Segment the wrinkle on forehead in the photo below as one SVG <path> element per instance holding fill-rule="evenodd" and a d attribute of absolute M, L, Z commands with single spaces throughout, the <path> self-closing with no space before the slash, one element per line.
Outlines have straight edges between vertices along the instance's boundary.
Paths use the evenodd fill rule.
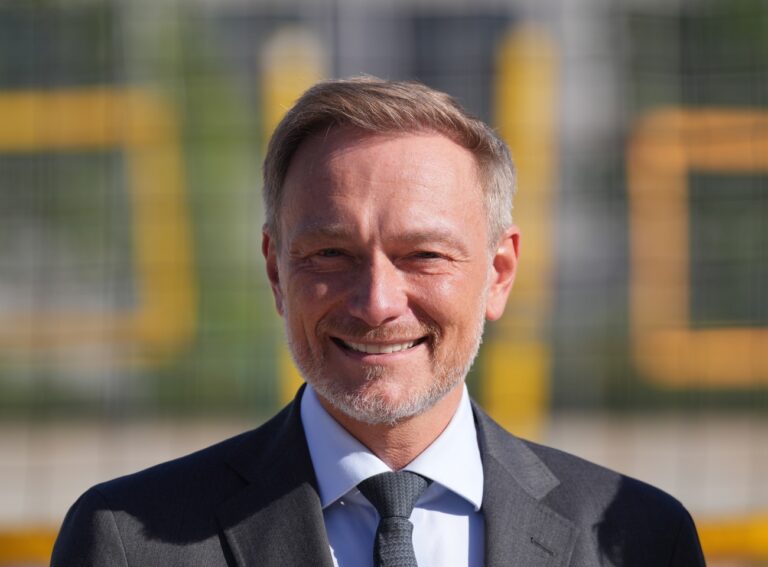
<path fill-rule="evenodd" d="M 418 240 L 416 233 L 437 233 L 457 229 L 456 221 L 462 217 L 467 230 L 475 230 L 486 225 L 485 204 L 477 174 L 476 161 L 470 152 L 443 135 L 429 132 L 401 133 L 384 135 L 338 129 L 323 136 L 317 135 L 305 142 L 299 149 L 286 178 L 285 191 L 281 216 L 281 232 L 291 224 L 294 234 L 318 231 L 327 236 L 363 236 L 371 226 L 400 233 L 406 230 L 414 233 L 407 239 Z"/>

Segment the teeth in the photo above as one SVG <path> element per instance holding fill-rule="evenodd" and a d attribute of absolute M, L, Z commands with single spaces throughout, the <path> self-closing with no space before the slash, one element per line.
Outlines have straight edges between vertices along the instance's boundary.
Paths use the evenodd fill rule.
<path fill-rule="evenodd" d="M 415 341 L 411 341 L 403 343 L 381 345 L 354 343 L 344 341 L 344 344 L 353 350 L 360 352 L 371 354 L 387 354 L 401 351 L 412 347 L 415 343 Z"/>

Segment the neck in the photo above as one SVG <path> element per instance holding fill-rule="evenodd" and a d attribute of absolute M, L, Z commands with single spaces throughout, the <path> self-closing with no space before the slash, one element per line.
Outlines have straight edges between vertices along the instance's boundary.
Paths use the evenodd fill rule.
<path fill-rule="evenodd" d="M 355 420 L 335 408 L 318 394 L 318 399 L 326 411 L 353 436 L 392 469 L 396 471 L 402 469 L 424 451 L 444 430 L 455 414 L 463 393 L 463 383 L 461 383 L 425 412 L 394 424 L 369 424 Z"/>

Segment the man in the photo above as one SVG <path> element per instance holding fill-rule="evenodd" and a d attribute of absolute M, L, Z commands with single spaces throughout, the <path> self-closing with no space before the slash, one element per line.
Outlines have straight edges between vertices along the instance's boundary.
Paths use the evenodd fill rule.
<path fill-rule="evenodd" d="M 278 313 L 283 317 L 291 352 L 307 384 L 289 406 L 262 427 L 189 456 L 92 488 L 69 510 L 56 545 L 52 565 L 168 565 L 473 566 L 695 566 L 704 564 L 693 521 L 678 501 L 652 487 L 555 450 L 522 441 L 505 432 L 469 400 L 463 381 L 480 345 L 484 321 L 500 318 L 516 273 L 520 234 L 511 219 L 514 173 L 507 148 L 485 124 L 468 116 L 451 98 L 421 85 L 365 78 L 321 83 L 309 90 L 286 115 L 271 140 L 264 166 L 266 216 L 262 250 Z"/>

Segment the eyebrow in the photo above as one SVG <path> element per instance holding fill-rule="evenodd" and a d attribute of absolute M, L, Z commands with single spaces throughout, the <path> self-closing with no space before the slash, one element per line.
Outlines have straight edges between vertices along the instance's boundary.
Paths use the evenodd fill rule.
<path fill-rule="evenodd" d="M 414 245 L 434 243 L 439 243 L 447 246 L 464 254 L 469 254 L 465 244 L 454 234 L 451 231 L 439 228 L 430 228 L 423 230 L 416 230 L 404 233 L 398 236 L 398 240 Z"/>
<path fill-rule="evenodd" d="M 333 239 L 349 239 L 354 238 L 353 232 L 347 225 L 340 223 L 332 224 L 311 224 L 301 228 L 296 235 L 296 240 L 313 240 L 322 238 Z"/>
<path fill-rule="evenodd" d="M 399 233 L 396 238 L 397 241 L 415 245 L 434 243 L 445 245 L 465 255 L 469 254 L 467 247 L 452 231 L 436 227 L 419 229 Z M 356 234 L 347 225 L 340 223 L 322 224 L 310 225 L 300 230 L 296 237 L 296 241 L 310 241 L 322 239 L 337 240 L 356 240 Z"/>

